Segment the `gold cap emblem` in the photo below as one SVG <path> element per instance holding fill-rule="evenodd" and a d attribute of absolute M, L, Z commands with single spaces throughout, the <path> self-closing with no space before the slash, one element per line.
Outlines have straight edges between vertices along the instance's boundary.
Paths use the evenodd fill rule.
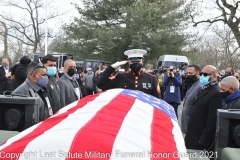
<path fill-rule="evenodd" d="M 135 53 L 137 53 L 137 50 L 132 51 Z"/>

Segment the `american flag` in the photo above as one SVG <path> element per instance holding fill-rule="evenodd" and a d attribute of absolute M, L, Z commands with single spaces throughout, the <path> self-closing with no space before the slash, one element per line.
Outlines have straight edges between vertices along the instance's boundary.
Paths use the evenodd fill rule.
<path fill-rule="evenodd" d="M 124 89 L 113 89 L 94 95 L 88 96 L 65 107 L 60 110 L 54 116 L 27 129 L 5 142 L 0 148 L 0 159 L 7 160 L 21 160 L 25 159 L 40 160 L 46 159 L 49 160 L 85 160 L 89 159 L 96 160 L 103 160 L 128 159 L 132 160 L 175 159 L 188 159 L 184 142 L 173 107 L 168 104 L 164 101 L 144 93 L 140 91 Z"/>

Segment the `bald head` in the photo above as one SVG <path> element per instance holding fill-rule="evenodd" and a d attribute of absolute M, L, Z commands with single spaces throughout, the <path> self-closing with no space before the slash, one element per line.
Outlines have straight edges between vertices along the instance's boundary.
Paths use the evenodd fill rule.
<path fill-rule="evenodd" d="M 74 61 L 71 59 L 67 59 L 64 63 L 64 69 L 65 73 L 67 73 L 69 68 L 75 68 L 76 70 L 76 65 L 75 61 Z"/>
<path fill-rule="evenodd" d="M 202 73 L 207 73 L 210 78 L 210 82 L 211 81 L 214 82 L 212 81 L 217 81 L 217 70 L 215 66 L 211 65 L 207 65 L 202 69 Z"/>
<path fill-rule="evenodd" d="M 209 73 L 213 75 L 217 74 L 217 70 L 215 66 L 211 65 L 207 65 L 202 69 L 206 71 L 207 69 L 208 73 Z"/>

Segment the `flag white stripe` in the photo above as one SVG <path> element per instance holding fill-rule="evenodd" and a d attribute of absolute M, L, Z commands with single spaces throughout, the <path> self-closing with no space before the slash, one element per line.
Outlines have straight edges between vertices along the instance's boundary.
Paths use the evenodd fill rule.
<path fill-rule="evenodd" d="M 136 99 L 136 100 L 132 107 L 129 111 L 124 119 L 124 120 L 115 140 L 114 143 L 112 151 L 111 160 L 129 159 L 134 160 L 144 159 L 145 160 L 149 160 L 150 158 L 148 155 L 148 151 L 151 151 L 151 128 L 154 108 L 150 105 L 141 101 Z M 128 156 L 132 153 L 136 153 L 134 157 L 130 157 Z"/>
<path fill-rule="evenodd" d="M 122 90 L 111 90 L 101 94 L 92 101 L 87 103 L 84 107 L 79 109 L 73 113 L 69 115 L 62 121 L 36 138 L 28 144 L 24 151 L 24 153 L 32 152 L 36 152 L 37 153 L 37 157 L 30 157 L 30 159 L 36 160 L 37 158 L 41 158 L 41 160 L 48 159 L 66 160 L 66 153 L 70 153 L 69 151 L 75 137 L 79 130 L 94 117 L 96 113 L 112 100 L 115 96 L 119 94 Z M 51 157 L 47 156 L 48 157 L 40 157 L 45 153 L 53 153 Z M 20 160 L 27 159 L 26 157 L 21 157 Z"/>
<path fill-rule="evenodd" d="M 51 117 L 50 118 L 57 116 L 60 114 L 67 112 L 68 110 L 74 107 L 78 104 L 78 100 L 64 107 L 57 112 L 57 114 L 55 114 Z"/>
<path fill-rule="evenodd" d="M 174 139 L 176 143 L 176 147 L 179 154 L 178 155 L 180 156 L 176 156 L 180 158 L 180 160 L 189 160 L 189 158 L 186 153 L 187 153 L 186 146 L 185 148 L 185 143 L 183 138 L 181 130 L 178 123 L 175 120 L 171 119 L 172 122 L 174 127 L 173 128 L 172 133 L 174 137 Z M 178 154 L 173 154 L 176 155 Z"/>

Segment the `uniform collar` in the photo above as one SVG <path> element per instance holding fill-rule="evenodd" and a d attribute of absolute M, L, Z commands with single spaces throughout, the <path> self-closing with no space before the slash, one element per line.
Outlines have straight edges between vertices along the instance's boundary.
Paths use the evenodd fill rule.
<path fill-rule="evenodd" d="M 143 73 L 142 69 L 137 73 L 139 74 L 135 74 L 135 73 L 131 71 L 130 73 L 135 76 L 139 76 L 143 74 L 144 72 Z"/>

